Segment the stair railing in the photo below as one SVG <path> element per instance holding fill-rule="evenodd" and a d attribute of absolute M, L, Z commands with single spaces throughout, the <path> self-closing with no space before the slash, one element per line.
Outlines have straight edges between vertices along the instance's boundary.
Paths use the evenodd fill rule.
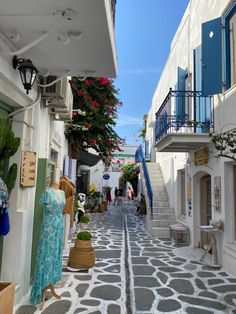
<path fill-rule="evenodd" d="M 137 162 L 141 162 L 142 164 L 143 171 L 146 185 L 147 193 L 149 201 L 150 211 L 151 209 L 150 219 L 153 219 L 153 194 L 150 179 L 148 171 L 146 162 L 143 151 L 142 146 L 141 144 L 136 151 L 135 154 L 135 161 Z"/>

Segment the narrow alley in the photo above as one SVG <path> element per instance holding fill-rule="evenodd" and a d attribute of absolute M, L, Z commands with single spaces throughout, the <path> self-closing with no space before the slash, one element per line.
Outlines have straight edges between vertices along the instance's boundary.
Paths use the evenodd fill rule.
<path fill-rule="evenodd" d="M 236 313 L 236 305 L 232 302 L 236 295 L 236 279 L 222 269 L 215 269 L 202 265 L 196 260 L 192 260 L 187 257 L 178 257 L 176 252 L 187 252 L 187 249 L 176 249 L 176 245 L 168 239 L 159 239 L 151 237 L 145 230 L 143 220 L 135 215 L 136 208 L 133 203 L 124 202 L 121 206 L 110 205 L 108 212 L 90 214 L 91 220 L 87 228 L 93 235 L 93 245 L 96 252 L 96 264 L 94 268 L 77 271 L 67 266 L 68 255 L 63 257 L 64 264 L 62 281 L 57 286 L 57 293 L 61 295 L 61 300 L 57 300 L 48 293 L 46 302 L 43 311 L 28 303 L 29 295 L 25 296 L 19 304 L 15 306 L 14 314 L 66 314 L 89 313 L 98 314 L 102 313 L 117 314 L 129 314 L 174 313 L 205 314 Z"/>

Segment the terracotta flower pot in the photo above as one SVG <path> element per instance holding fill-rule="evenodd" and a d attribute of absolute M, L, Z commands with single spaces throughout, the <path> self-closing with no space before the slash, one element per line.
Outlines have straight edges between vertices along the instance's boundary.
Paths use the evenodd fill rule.
<path fill-rule="evenodd" d="M 75 268 L 89 268 L 94 266 L 95 264 L 95 252 L 92 246 L 92 244 L 91 240 L 81 240 L 77 239 L 75 242 L 75 245 L 70 251 L 68 263 L 69 266 Z"/>
<path fill-rule="evenodd" d="M 14 297 L 15 287 L 15 283 L 11 282 L 0 282 L 0 313 L 8 314 L 12 314 L 13 312 Z"/>

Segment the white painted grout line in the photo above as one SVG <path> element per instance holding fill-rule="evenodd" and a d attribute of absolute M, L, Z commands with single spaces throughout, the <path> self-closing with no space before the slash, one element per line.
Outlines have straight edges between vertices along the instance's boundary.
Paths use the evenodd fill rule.
<path fill-rule="evenodd" d="M 135 297 L 134 282 L 134 278 L 132 266 L 131 251 L 130 245 L 130 241 L 128 229 L 127 220 L 127 214 L 125 213 L 124 217 L 125 223 L 125 227 L 127 238 L 128 256 L 128 261 L 130 277 L 130 295 L 131 307 L 132 313 L 135 313 Z"/>

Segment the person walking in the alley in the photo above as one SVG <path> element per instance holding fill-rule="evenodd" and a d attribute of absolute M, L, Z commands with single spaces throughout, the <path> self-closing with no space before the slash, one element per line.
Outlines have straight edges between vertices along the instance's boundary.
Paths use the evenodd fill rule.
<path fill-rule="evenodd" d="M 113 202 L 114 205 L 118 204 L 118 191 L 117 187 L 115 187 L 114 194 L 114 204 Z"/>
<path fill-rule="evenodd" d="M 135 194 L 132 187 L 130 186 L 129 185 L 127 193 L 128 199 L 129 201 L 134 199 L 135 195 Z"/>
<path fill-rule="evenodd" d="M 106 189 L 106 198 L 108 205 L 111 204 L 112 200 L 111 195 L 111 189 L 112 188 L 108 187 Z"/>

